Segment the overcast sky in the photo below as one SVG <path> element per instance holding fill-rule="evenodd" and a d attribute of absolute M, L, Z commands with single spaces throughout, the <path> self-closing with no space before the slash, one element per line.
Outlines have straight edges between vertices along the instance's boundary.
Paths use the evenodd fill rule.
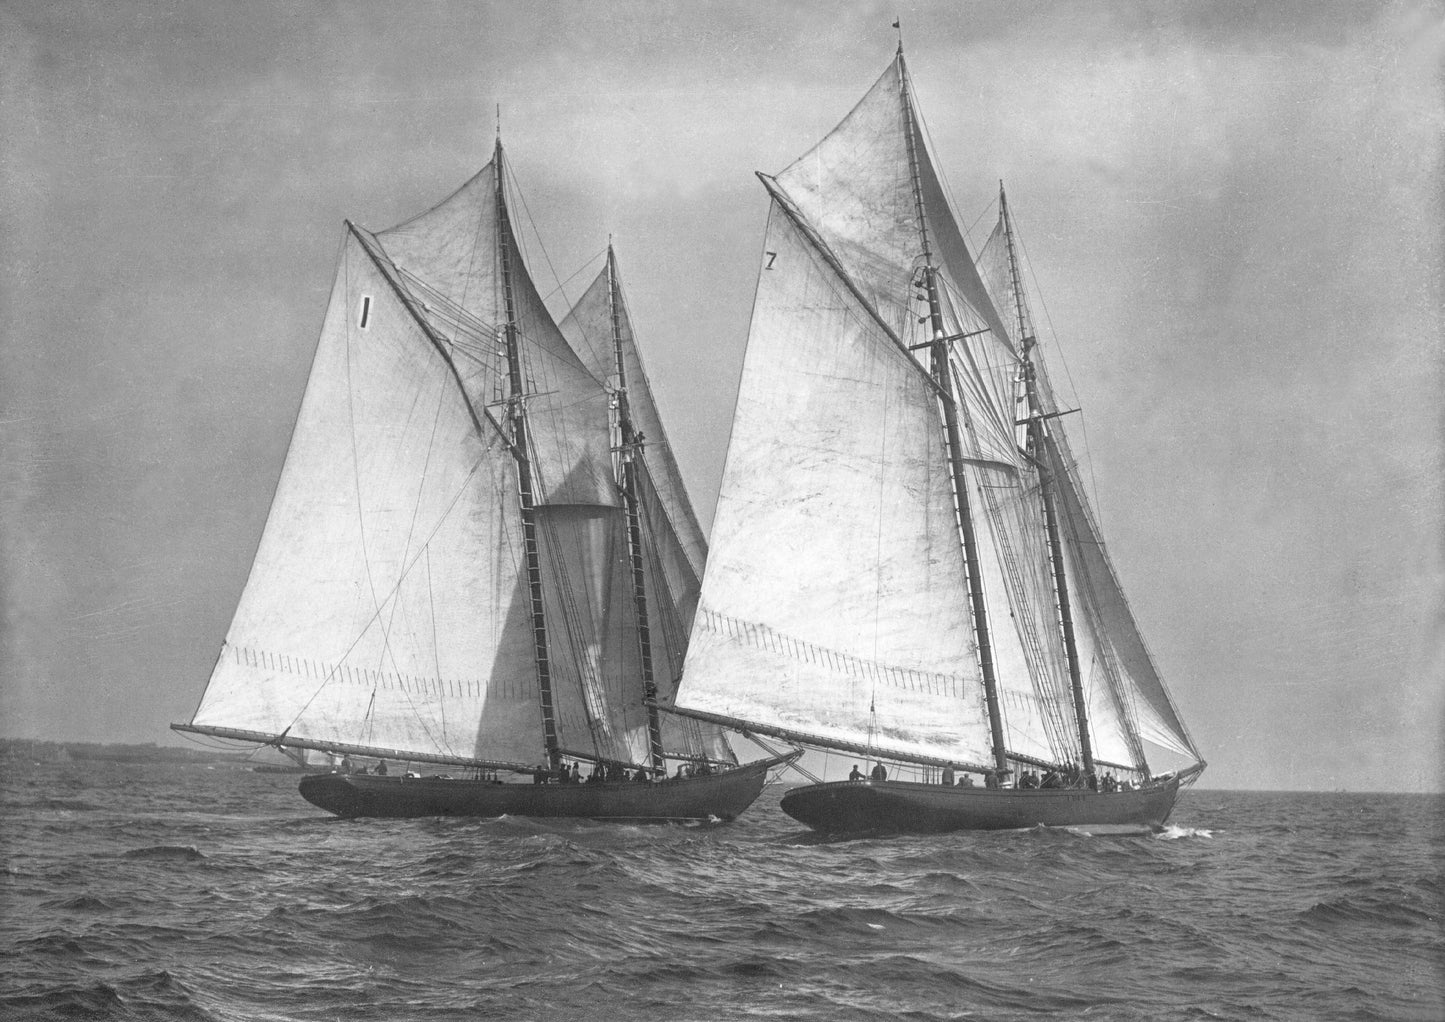
<path fill-rule="evenodd" d="M 555 301 L 579 296 L 611 232 L 655 389 L 704 525 L 712 519 L 768 202 L 752 171 L 778 172 L 848 112 L 892 56 L 898 14 L 924 117 L 963 222 L 981 242 L 1003 177 L 1039 290 L 1055 380 L 1075 383 L 1100 517 L 1133 606 L 1218 787 L 1440 790 L 1445 725 L 1441 530 L 1442 10 L 1440 4 L 1225 3 L 967 4 L 9 3 L 0 8 L 0 597 L 0 735 L 100 741 L 172 741 L 167 724 L 189 719 L 228 626 L 266 516 L 331 285 L 344 217 L 379 230 L 434 204 L 488 160 L 500 103 L 503 138 L 532 221 L 528 258 L 543 291 L 586 267 Z"/>

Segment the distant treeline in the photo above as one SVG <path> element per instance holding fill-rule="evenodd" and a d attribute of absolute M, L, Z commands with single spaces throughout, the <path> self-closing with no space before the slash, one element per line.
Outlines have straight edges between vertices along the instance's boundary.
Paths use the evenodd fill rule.
<path fill-rule="evenodd" d="M 58 742 L 0 738 L 0 759 L 13 759 L 43 762 L 83 761 L 88 760 L 134 762 L 198 762 L 241 761 L 252 757 L 250 753 L 233 753 L 162 746 L 153 743 L 139 744 L 117 744 Z"/>

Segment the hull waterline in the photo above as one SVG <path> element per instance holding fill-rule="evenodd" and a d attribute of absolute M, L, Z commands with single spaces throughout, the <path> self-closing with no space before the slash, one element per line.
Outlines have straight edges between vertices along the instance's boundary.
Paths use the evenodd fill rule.
<path fill-rule="evenodd" d="M 1136 830 L 1161 828 L 1169 815 L 1179 792 L 1179 776 L 1164 782 L 1131 791 L 1103 793 L 1079 789 L 998 789 L 955 787 L 896 781 L 847 781 L 818 784 L 793 789 L 783 796 L 780 806 L 789 816 L 819 831 L 834 834 L 869 833 L 938 833 L 963 830 L 1021 829 L 1039 826 L 1101 828 Z"/>
<path fill-rule="evenodd" d="M 731 820 L 748 808 L 760 793 L 770 770 L 794 760 L 798 752 L 698 777 L 670 779 L 652 783 L 625 781 L 591 784 L 512 784 L 451 778 L 332 774 L 307 776 L 300 783 L 300 793 L 311 803 L 341 817 L 411 818 L 440 816 L 493 817 L 505 815 L 647 822 L 698 820 Z"/>

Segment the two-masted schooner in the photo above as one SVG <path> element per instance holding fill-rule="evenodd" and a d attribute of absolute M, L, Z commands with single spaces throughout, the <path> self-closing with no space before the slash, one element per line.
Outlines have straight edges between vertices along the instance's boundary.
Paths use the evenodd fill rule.
<path fill-rule="evenodd" d="M 931 159 L 901 47 L 873 88 L 828 136 L 776 177 L 759 174 L 771 203 L 745 360 L 708 561 L 674 712 L 869 761 L 875 768 L 854 779 L 793 788 L 781 807 L 801 822 L 826 831 L 938 831 L 1060 825 L 1159 826 L 1179 793 L 1204 767 L 1143 643 L 1081 486 L 1042 361 L 1020 275 L 1015 233 L 1001 188 L 998 225 L 975 263 Z"/>
<path fill-rule="evenodd" d="M 519 815 L 642 820 L 731 819 L 752 803 L 781 756 L 742 765 L 719 727 L 659 714 L 655 703 L 670 701 L 694 611 L 706 548 L 646 381 L 611 251 L 599 276 L 559 327 L 529 276 L 512 223 L 501 140 L 491 162 L 450 197 L 416 218 L 374 235 L 348 221 L 336 276 L 294 433 L 251 572 L 200 705 L 182 731 L 356 758 L 372 766 L 306 776 L 303 797 L 340 816 Z"/>

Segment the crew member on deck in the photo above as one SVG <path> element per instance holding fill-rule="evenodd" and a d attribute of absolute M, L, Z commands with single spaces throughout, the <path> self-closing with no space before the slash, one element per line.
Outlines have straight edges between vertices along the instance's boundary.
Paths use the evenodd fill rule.
<path fill-rule="evenodd" d="M 859 781 L 864 779 L 864 775 L 859 768 L 858 764 L 854 764 L 848 778 L 851 781 Z"/>
<path fill-rule="evenodd" d="M 948 764 L 943 768 L 941 781 L 942 785 L 951 786 L 955 785 L 955 772 L 952 764 Z"/>
<path fill-rule="evenodd" d="M 887 778 L 887 772 L 883 764 L 880 762 L 875 764 L 870 773 L 871 779 L 877 781 L 885 781 Z"/>

